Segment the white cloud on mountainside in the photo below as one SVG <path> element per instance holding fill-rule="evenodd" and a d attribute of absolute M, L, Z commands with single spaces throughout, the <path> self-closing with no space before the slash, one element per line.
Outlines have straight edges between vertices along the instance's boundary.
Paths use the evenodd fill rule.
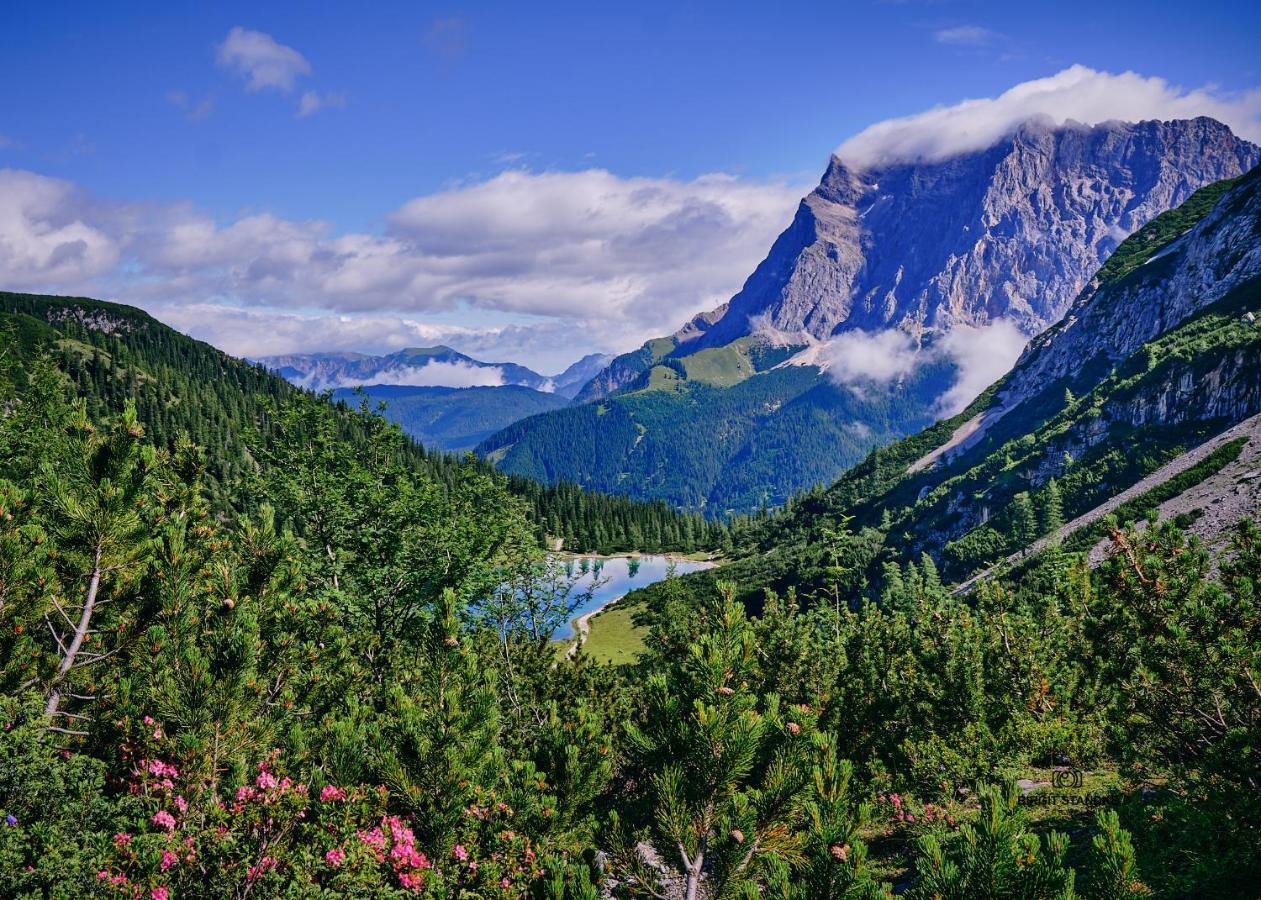
<path fill-rule="evenodd" d="M 1182 119 L 1208 115 L 1230 126 L 1239 136 L 1261 142 L 1261 90 L 1255 89 L 1236 95 L 1224 94 L 1209 87 L 1187 90 L 1156 77 L 1145 77 L 1133 72 L 1114 74 L 1074 65 L 1052 76 L 1021 83 L 994 98 L 972 99 L 872 125 L 844 142 L 835 152 L 847 164 L 860 167 L 901 161 L 936 160 L 989 147 L 1029 118 L 1044 116 L 1059 124 L 1072 120 L 1091 125 L 1111 120 Z"/>
<path fill-rule="evenodd" d="M 792 361 L 798 364 L 817 365 L 836 383 L 863 397 L 873 388 L 883 388 L 909 377 L 926 364 L 948 358 L 955 368 L 955 379 L 937 400 L 938 412 L 947 417 L 961 411 L 986 388 L 1009 370 L 1018 358 L 1028 339 L 1012 321 L 1001 319 L 982 327 L 958 326 L 921 351 L 909 334 L 896 329 L 874 332 L 850 331 L 810 348 Z"/>
<path fill-rule="evenodd" d="M 460 388 L 483 386 L 499 386 L 505 383 L 503 370 L 495 366 L 478 366 L 456 360 L 451 362 L 431 361 L 422 366 L 408 366 L 382 372 L 373 378 L 373 384 L 421 386 L 436 386 Z"/>

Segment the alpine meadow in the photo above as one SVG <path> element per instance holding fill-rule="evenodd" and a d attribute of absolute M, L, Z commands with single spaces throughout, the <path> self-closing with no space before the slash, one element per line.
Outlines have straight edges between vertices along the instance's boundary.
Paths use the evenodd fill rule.
<path fill-rule="evenodd" d="M 101 6 L 69 1 L 0 12 L 0 49 L 23 78 L 0 106 L 0 897 L 143 900 L 400 897 L 565 900 L 1018 900 L 1261 899 L 1261 93 L 1256 66 L 1261 12 L 1253 8 L 897 3 L 747 7 L 414 6 Z"/>

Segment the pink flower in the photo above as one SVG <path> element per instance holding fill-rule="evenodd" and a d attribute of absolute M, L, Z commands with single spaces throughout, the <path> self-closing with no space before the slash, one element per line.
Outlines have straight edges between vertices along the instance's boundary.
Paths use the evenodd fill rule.
<path fill-rule="evenodd" d="M 179 856 L 170 850 L 163 850 L 161 860 L 160 867 L 161 871 L 165 872 L 179 863 Z"/>
<path fill-rule="evenodd" d="M 338 787 L 333 785 L 327 785 L 320 791 L 320 801 L 326 803 L 334 801 L 340 801 L 346 799 L 346 795 L 345 791 Z"/>
<path fill-rule="evenodd" d="M 146 768 L 153 776 L 171 778 L 178 777 L 178 768 L 159 759 L 147 760 Z"/>
<path fill-rule="evenodd" d="M 116 846 L 120 848 L 127 846 L 132 841 L 132 835 L 124 832 L 115 833 L 113 840 Z"/>
<path fill-rule="evenodd" d="M 154 814 L 151 820 L 153 824 L 164 828 L 170 831 L 174 830 L 176 821 L 170 813 L 164 810 L 161 810 Z"/>
<path fill-rule="evenodd" d="M 273 869 L 277 866 L 278 862 L 275 858 L 268 856 L 264 856 L 257 865 L 250 867 L 247 873 L 247 881 L 252 882 L 264 873 Z"/>
<path fill-rule="evenodd" d="M 468 858 L 468 853 L 465 847 L 458 843 L 453 850 L 453 857 L 462 862 Z"/>
<path fill-rule="evenodd" d="M 235 795 L 235 798 L 238 803 L 243 803 L 251 800 L 255 797 L 255 792 L 253 788 L 247 785 L 239 787 Z"/>
<path fill-rule="evenodd" d="M 333 868 L 340 868 L 344 861 L 346 856 L 345 852 L 339 848 L 335 848 L 328 851 L 325 855 L 326 862 Z"/>
<path fill-rule="evenodd" d="M 108 871 L 104 870 L 100 870 L 97 874 L 98 880 L 103 880 L 108 879 L 109 875 Z"/>
<path fill-rule="evenodd" d="M 183 813 L 187 810 L 187 802 L 181 795 L 175 797 L 175 804 L 180 812 Z"/>
<path fill-rule="evenodd" d="M 504 876 L 500 883 L 500 887 L 505 890 L 509 889 L 512 883 L 510 879 Z"/>
<path fill-rule="evenodd" d="M 269 772 L 263 771 L 255 778 L 255 783 L 258 788 L 265 790 L 275 788 L 278 782 L 274 776 Z"/>
<path fill-rule="evenodd" d="M 149 725 L 153 725 L 155 720 L 150 716 L 146 715 L 143 719 L 143 723 L 147 726 Z"/>
<path fill-rule="evenodd" d="M 424 881 L 423 876 L 414 873 L 402 872 L 398 874 L 399 881 L 402 886 L 410 890 L 418 891 L 423 887 Z"/>
<path fill-rule="evenodd" d="M 154 887 L 150 892 L 150 896 L 151 900 L 169 900 L 169 889 L 165 886 Z"/>

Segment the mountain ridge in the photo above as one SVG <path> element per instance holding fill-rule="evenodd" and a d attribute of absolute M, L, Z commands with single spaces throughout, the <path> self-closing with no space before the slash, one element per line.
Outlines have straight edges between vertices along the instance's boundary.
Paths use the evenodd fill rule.
<path fill-rule="evenodd" d="M 968 377 L 970 354 L 991 352 L 997 338 L 1010 342 L 1057 321 L 1124 237 L 1209 184 L 1240 176 L 1261 158 L 1261 150 L 1212 119 L 1054 127 L 1030 122 L 993 147 L 926 164 L 902 163 L 857 172 L 834 157 L 818 187 L 800 203 L 796 217 L 729 303 L 694 318 L 678 332 L 618 357 L 580 392 L 573 407 L 524 419 L 479 445 L 478 452 L 506 470 L 536 478 L 572 480 L 594 489 L 654 497 L 719 516 L 783 504 L 796 492 L 830 482 L 879 443 L 916 432 L 961 403 L 989 378 Z M 779 366 L 792 358 L 811 375 L 789 378 Z M 951 350 L 956 336 L 977 335 L 972 346 Z M 590 414 L 584 402 L 619 415 Z M 714 448 L 692 449 L 698 441 L 710 441 Z"/>

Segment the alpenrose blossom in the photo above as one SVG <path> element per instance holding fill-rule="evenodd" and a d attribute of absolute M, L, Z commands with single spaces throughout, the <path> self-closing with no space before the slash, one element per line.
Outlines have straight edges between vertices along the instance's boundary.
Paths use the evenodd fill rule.
<path fill-rule="evenodd" d="M 346 857 L 345 851 L 339 848 L 335 848 L 328 851 L 325 855 L 326 862 L 333 868 L 340 868 Z"/>
<path fill-rule="evenodd" d="M 160 810 L 154 814 L 151 820 L 153 824 L 164 828 L 169 831 L 173 831 L 176 824 L 176 820 L 170 813 L 164 810 Z"/>
<path fill-rule="evenodd" d="M 327 785 L 321 789 L 319 797 L 320 801 L 325 803 L 345 800 L 347 796 L 346 792 L 340 788 L 334 785 Z"/>

